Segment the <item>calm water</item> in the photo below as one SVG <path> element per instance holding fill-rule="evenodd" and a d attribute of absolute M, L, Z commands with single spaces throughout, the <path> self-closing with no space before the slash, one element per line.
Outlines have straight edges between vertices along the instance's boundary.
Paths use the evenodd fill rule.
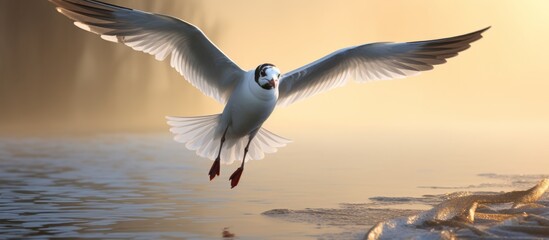
<path fill-rule="evenodd" d="M 283 205 L 276 198 L 294 197 L 290 201 L 311 201 L 315 196 L 280 190 L 287 186 L 268 186 L 254 183 L 254 178 L 261 178 L 261 173 L 254 173 L 253 163 L 247 169 L 239 187 L 231 191 L 228 180 L 229 172 L 235 167 L 226 168 L 220 179 L 209 183 L 207 173 L 210 162 L 197 158 L 180 145 L 173 143 L 169 135 L 128 135 L 123 136 L 105 136 L 89 138 L 45 139 L 30 139 L 2 140 L 0 147 L 0 226 L 1 238 L 38 237 L 130 238 L 145 239 L 164 237 L 187 238 L 221 238 L 223 231 L 228 235 L 233 234 L 240 239 L 250 239 L 266 236 L 283 239 L 299 237 L 307 238 L 333 230 L 328 227 L 319 227 L 314 225 L 291 223 L 262 216 L 261 212 Z"/>
<path fill-rule="evenodd" d="M 28 237 L 152 239 L 156 238 L 216 239 L 234 236 L 240 239 L 300 239 L 361 237 L 375 221 L 429 208 L 432 200 L 418 201 L 423 194 L 440 194 L 461 189 L 479 189 L 489 191 L 509 190 L 518 187 L 504 175 L 477 175 L 484 172 L 495 172 L 490 161 L 472 168 L 478 159 L 472 159 L 465 153 L 459 156 L 464 161 L 459 162 L 437 158 L 442 152 L 451 154 L 467 145 L 460 145 L 455 149 L 434 149 L 427 155 L 430 143 L 440 142 L 436 139 L 401 144 L 399 151 L 388 151 L 387 142 L 392 142 L 391 138 L 372 140 L 356 146 L 339 145 L 314 139 L 300 139 L 273 155 L 267 155 L 266 160 L 249 163 L 238 187 L 230 190 L 228 178 L 237 165 L 223 166 L 221 176 L 210 183 L 207 175 L 211 162 L 197 157 L 172 140 L 170 134 L 128 134 L 62 138 L 0 138 L 0 238 L 15 238 Z M 283 219 L 261 214 L 272 209 L 333 209 L 342 208 L 354 213 L 362 211 L 362 218 L 349 220 L 346 216 L 324 219 Z M 391 205 L 394 211 L 382 214 L 368 208 Z M 488 157 L 477 151 L 469 155 Z M 538 180 L 534 175 L 525 185 Z M 406 156 L 410 161 L 397 161 Z M 535 172 L 535 166 L 528 169 Z"/>

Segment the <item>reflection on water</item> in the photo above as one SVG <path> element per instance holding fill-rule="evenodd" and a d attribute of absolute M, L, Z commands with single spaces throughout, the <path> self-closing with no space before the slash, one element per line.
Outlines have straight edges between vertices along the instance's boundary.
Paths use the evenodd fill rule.
<path fill-rule="evenodd" d="M 254 228 L 264 229 L 275 222 L 252 211 L 255 199 L 239 199 L 227 189 L 220 189 L 221 185 L 207 184 L 205 171 L 194 156 L 171 142 L 171 137 L 161 136 L 115 136 L 77 139 L 62 139 L 48 140 L 32 139 L 0 140 L 0 220 L 0 231 L 3 237 L 14 238 L 34 236 L 38 237 L 87 238 L 137 238 L 150 239 L 162 237 L 191 238 L 214 238 L 239 236 L 238 230 L 242 228 L 249 238 L 256 238 L 265 235 L 283 238 L 292 234 L 306 236 L 307 227 L 303 228 L 301 224 L 278 223 L 276 228 L 255 232 Z"/>
<path fill-rule="evenodd" d="M 192 237 L 193 234 L 176 230 L 188 221 L 187 213 L 192 211 L 193 199 L 185 196 L 192 194 L 192 177 L 187 183 L 191 188 L 182 188 L 176 178 L 169 177 L 186 172 L 190 167 L 171 165 L 166 162 L 157 161 L 145 151 L 140 151 L 141 143 L 129 141 L 115 142 L 78 141 L 69 140 L 52 142 L 37 140 L 13 141 L 3 141 L 0 168 L 0 182 L 2 186 L 0 207 L 3 213 L 0 222 L 4 236 L 38 236 L 108 238 L 129 237 L 128 232 L 139 230 L 139 236 L 146 238 L 162 236 L 185 237 Z M 164 229 L 158 233 L 150 229 Z"/>
<path fill-rule="evenodd" d="M 349 154 L 335 165 L 332 160 L 341 155 L 341 146 L 326 147 L 314 141 L 308 145 L 298 141 L 264 160 L 249 164 L 238 187 L 230 190 L 228 178 L 236 166 L 222 166 L 220 178 L 209 183 L 207 173 L 211 162 L 197 157 L 172 140 L 169 133 L 162 134 L 106 135 L 93 137 L 0 139 L 0 231 L 5 238 L 37 237 L 42 238 L 132 238 L 141 239 L 164 238 L 209 239 L 230 238 L 247 239 L 265 239 L 361 238 L 371 226 L 377 222 L 425 210 L 449 197 L 446 193 L 457 189 L 465 191 L 486 191 L 520 189 L 541 179 L 539 175 L 510 175 L 488 174 L 477 176 L 469 171 L 454 170 L 456 174 L 470 173 L 473 177 L 461 177 L 457 183 L 433 170 L 424 175 L 426 167 L 439 165 L 409 161 L 406 169 L 389 167 L 397 163 L 384 155 L 386 149 L 380 148 L 379 153 L 372 146 L 365 165 L 364 154 Z M 319 146 L 325 149 L 312 155 Z"/>

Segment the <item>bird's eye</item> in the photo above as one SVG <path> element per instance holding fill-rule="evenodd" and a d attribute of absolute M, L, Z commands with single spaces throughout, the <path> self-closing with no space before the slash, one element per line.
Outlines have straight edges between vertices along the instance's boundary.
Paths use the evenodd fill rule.
<path fill-rule="evenodd" d="M 264 70 L 263 69 L 260 73 L 261 76 L 264 77 L 266 76 L 266 74 Z"/>

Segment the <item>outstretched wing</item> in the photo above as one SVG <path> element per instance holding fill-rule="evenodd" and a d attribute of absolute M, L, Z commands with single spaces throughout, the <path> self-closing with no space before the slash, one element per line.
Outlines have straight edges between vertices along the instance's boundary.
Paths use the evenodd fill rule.
<path fill-rule="evenodd" d="M 455 57 L 460 52 L 470 47 L 470 43 L 482 38 L 481 34 L 490 27 L 478 31 L 459 36 L 435 40 L 400 43 L 374 43 L 342 49 L 309 64 L 285 74 L 280 80 L 278 105 L 288 105 L 298 100 L 345 85 L 352 76 L 359 82 L 400 78 L 415 75 L 422 71 L 431 70 L 436 65 L 445 63 L 447 58 Z"/>
<path fill-rule="evenodd" d="M 59 12 L 75 21 L 75 25 L 83 29 L 100 35 L 105 40 L 122 43 L 136 50 L 154 55 L 157 60 L 163 60 L 171 55 L 170 61 L 171 65 L 175 69 L 194 86 L 201 90 L 206 95 L 212 97 L 222 103 L 226 102 L 229 94 L 238 80 L 243 78 L 245 72 L 213 44 L 203 33 L 200 29 L 184 21 L 168 16 L 144 12 L 92 0 L 49 0 L 56 5 Z"/>

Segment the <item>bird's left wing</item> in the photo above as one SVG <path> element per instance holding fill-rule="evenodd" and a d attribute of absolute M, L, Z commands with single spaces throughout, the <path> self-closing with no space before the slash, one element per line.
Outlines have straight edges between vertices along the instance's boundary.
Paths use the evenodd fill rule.
<path fill-rule="evenodd" d="M 136 50 L 154 55 L 157 60 L 163 60 L 171 55 L 171 65 L 191 83 L 206 95 L 214 98 L 220 102 L 225 103 L 236 82 L 242 78 L 245 72 L 232 61 L 207 38 L 200 29 L 184 21 L 168 16 L 140 11 L 92 0 L 49 0 L 56 5 L 59 12 L 75 21 L 75 25 L 83 29 L 100 35 L 105 40 L 122 43 Z"/>
<path fill-rule="evenodd" d="M 487 28 L 460 36 L 434 40 L 399 43 L 374 43 L 342 49 L 282 76 L 280 80 L 278 105 L 287 105 L 302 99 L 346 84 L 349 78 L 354 77 L 357 81 L 362 82 L 400 78 L 415 75 L 422 71 L 431 70 L 436 65 L 445 63 L 447 58 L 454 57 L 460 52 L 470 47 L 470 43 L 480 39 L 482 34 Z"/>

